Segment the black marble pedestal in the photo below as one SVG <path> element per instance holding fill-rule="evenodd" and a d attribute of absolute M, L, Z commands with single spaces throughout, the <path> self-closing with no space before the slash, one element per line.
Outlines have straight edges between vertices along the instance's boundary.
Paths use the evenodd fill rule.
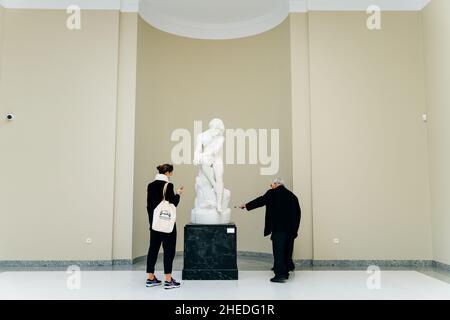
<path fill-rule="evenodd" d="M 187 224 L 184 229 L 184 266 L 182 276 L 183 280 L 238 280 L 236 235 L 237 230 L 235 224 L 229 224 L 212 225 L 192 224 Z"/>

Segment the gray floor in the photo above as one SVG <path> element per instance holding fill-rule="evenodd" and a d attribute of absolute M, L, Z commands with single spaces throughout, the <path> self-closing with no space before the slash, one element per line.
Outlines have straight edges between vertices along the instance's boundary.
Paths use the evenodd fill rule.
<path fill-rule="evenodd" d="M 273 263 L 271 259 L 255 257 L 244 257 L 238 257 L 238 269 L 241 271 L 266 271 L 271 269 Z M 450 272 L 442 269 L 431 267 L 413 267 L 409 268 L 405 267 L 384 267 L 380 270 L 399 271 L 416 271 L 431 277 L 445 282 L 450 284 Z M 128 270 L 145 271 L 146 267 L 146 263 L 145 259 L 142 259 L 131 266 L 127 265 L 123 266 L 106 266 L 84 267 L 81 270 L 90 271 Z M 305 270 L 312 271 L 340 271 L 361 270 L 365 270 L 365 268 L 350 267 L 319 267 L 302 266 L 297 268 L 297 271 Z M 51 267 L 5 268 L 0 268 L 0 272 L 15 271 L 65 271 L 67 267 Z M 178 254 L 175 258 L 173 267 L 174 271 L 181 271 L 183 268 L 183 257 Z M 156 266 L 156 270 L 163 270 L 163 262 L 162 256 L 160 256 Z"/>
<path fill-rule="evenodd" d="M 272 269 L 273 262 L 265 258 L 247 257 L 238 257 L 238 269 L 241 271 L 264 271 Z M 444 270 L 432 267 L 417 268 L 397 267 L 385 267 L 380 270 L 401 271 L 416 271 L 448 283 L 450 284 L 450 273 Z M 341 271 L 352 270 L 365 270 L 364 268 L 350 267 L 307 267 L 303 266 L 297 269 L 298 271 L 302 270 L 317 271 L 330 271 L 337 270 Z M 177 256 L 174 261 L 174 270 L 181 271 L 183 267 L 183 256 Z M 145 271 L 146 267 L 146 261 L 137 262 L 133 267 L 134 270 L 141 270 Z M 162 259 L 158 259 L 156 267 L 157 270 L 163 270 L 163 266 Z"/>

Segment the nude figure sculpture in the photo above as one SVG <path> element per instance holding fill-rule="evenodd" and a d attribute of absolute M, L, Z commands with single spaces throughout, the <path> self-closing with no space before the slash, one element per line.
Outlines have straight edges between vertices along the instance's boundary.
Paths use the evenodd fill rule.
<path fill-rule="evenodd" d="M 225 128 L 223 122 L 219 119 L 212 119 L 209 124 L 209 129 L 198 135 L 194 155 L 194 165 L 199 166 L 199 172 L 196 178 L 195 188 L 196 192 L 195 207 L 192 211 L 192 223 L 199 224 L 225 224 L 230 222 L 230 217 L 231 211 L 228 207 L 230 199 L 230 191 L 224 188 L 223 177 L 224 170 L 223 155 L 223 149 Z"/>

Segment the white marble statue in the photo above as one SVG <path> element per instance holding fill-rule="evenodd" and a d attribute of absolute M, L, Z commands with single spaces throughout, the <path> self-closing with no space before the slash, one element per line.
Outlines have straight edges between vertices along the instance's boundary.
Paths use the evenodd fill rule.
<path fill-rule="evenodd" d="M 192 211 L 192 223 L 201 224 L 224 224 L 230 222 L 231 211 L 228 207 L 230 199 L 230 191 L 224 188 L 223 177 L 224 170 L 223 155 L 223 149 L 225 128 L 223 122 L 219 119 L 212 119 L 209 124 L 209 129 L 198 135 L 194 155 L 194 165 L 199 166 L 199 173 L 197 177 L 195 186 L 196 192 L 195 207 Z"/>

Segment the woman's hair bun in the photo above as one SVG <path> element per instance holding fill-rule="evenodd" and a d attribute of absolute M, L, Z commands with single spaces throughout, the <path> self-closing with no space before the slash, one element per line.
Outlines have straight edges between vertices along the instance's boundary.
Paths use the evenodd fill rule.
<path fill-rule="evenodd" d="M 173 171 L 173 165 L 169 164 L 162 164 L 158 166 L 157 165 L 157 169 L 160 174 L 164 174 L 168 172 L 169 172 L 169 173 Z"/>

